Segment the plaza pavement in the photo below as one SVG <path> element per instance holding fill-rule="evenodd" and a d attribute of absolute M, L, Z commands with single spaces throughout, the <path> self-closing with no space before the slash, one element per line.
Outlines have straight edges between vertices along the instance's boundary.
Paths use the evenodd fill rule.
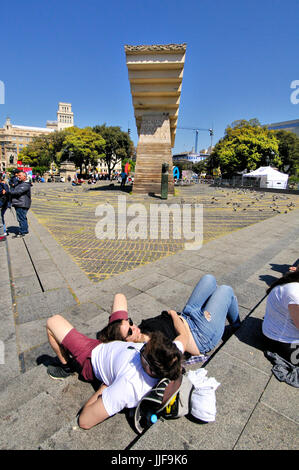
<path fill-rule="evenodd" d="M 265 308 L 265 288 L 299 259 L 299 213 L 297 209 L 266 218 L 260 213 L 261 220 L 232 232 L 212 238 L 198 251 L 180 251 L 107 278 L 100 282 L 93 282 L 88 272 L 84 272 L 78 260 L 73 259 L 58 238 L 53 236 L 34 214 L 34 209 L 29 212 L 30 234 L 23 239 L 14 239 L 10 236 L 0 244 L 1 269 L 0 274 L 1 308 L 0 338 L 4 359 L 0 365 L 0 449 L 49 449 L 148 450 L 169 450 L 298 449 L 299 411 L 297 389 L 280 382 L 272 375 L 270 362 L 264 357 L 261 337 L 261 326 Z M 201 424 L 187 417 L 172 421 L 159 421 L 140 437 L 136 435 L 127 412 L 120 413 L 89 431 L 79 430 L 75 415 L 93 392 L 92 386 L 72 377 L 63 382 L 52 381 L 47 375 L 46 366 L 54 355 L 47 343 L 45 328 L 46 317 L 60 312 L 82 332 L 92 336 L 106 324 L 114 294 L 121 291 L 127 296 L 130 315 L 137 324 L 142 318 L 159 314 L 162 310 L 172 308 L 180 311 L 199 278 L 206 272 L 214 274 L 219 282 L 232 285 L 239 300 L 242 327 L 217 349 L 205 365 L 209 377 L 215 377 L 221 384 L 217 390 L 217 414 L 215 423 Z M 17 225 L 14 214 L 7 212 L 7 227 L 14 231 Z M 193 188 L 185 188 L 183 197 L 194 197 Z"/>

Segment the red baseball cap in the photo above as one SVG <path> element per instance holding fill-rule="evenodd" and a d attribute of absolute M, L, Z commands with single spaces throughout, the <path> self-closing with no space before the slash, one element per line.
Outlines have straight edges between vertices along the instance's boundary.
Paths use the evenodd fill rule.
<path fill-rule="evenodd" d="M 120 311 L 113 312 L 109 317 L 109 324 L 115 321 L 120 320 L 128 320 L 128 312 L 124 310 L 118 310 Z"/>

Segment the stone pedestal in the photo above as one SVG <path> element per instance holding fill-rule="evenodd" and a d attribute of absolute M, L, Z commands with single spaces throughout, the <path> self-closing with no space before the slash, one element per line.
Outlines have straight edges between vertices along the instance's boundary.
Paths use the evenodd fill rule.
<path fill-rule="evenodd" d="M 61 163 L 60 168 L 60 172 L 59 170 L 60 176 L 61 176 L 65 178 L 65 182 L 66 182 L 68 177 L 70 177 L 72 180 L 76 173 L 76 168 L 74 163 L 70 161 L 65 161 Z"/>
<path fill-rule="evenodd" d="M 168 192 L 173 193 L 172 159 L 170 125 L 169 117 L 168 113 L 158 113 L 154 114 L 146 114 L 142 117 L 139 141 L 137 147 L 137 157 L 134 180 L 133 193 L 151 193 L 160 194 L 161 190 L 161 185 L 162 163 L 168 163 L 170 170 L 168 184 Z"/>

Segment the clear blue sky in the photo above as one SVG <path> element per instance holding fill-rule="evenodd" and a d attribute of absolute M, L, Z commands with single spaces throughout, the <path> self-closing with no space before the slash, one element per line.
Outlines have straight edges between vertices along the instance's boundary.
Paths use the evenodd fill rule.
<path fill-rule="evenodd" d="M 115 0 L 111 1 L 91 0 L 15 0 L 11 2 L 2 2 L 0 13 L 0 31 L 1 47 L 0 80 L 5 83 L 5 103 L 0 105 L 0 127 L 8 114 L 14 124 L 45 126 L 47 120 L 55 120 L 58 101 L 72 102 L 76 125 L 81 127 L 99 124 L 118 125 L 125 131 L 130 127 L 133 140 L 137 144 L 137 136 L 124 50 L 124 45 L 187 43 L 187 47 L 178 126 L 208 128 L 213 126 L 215 130 L 214 144 L 222 137 L 226 126 L 236 119 L 258 118 L 263 124 L 299 118 L 299 106 L 291 103 L 291 82 L 299 79 L 298 41 L 299 37 L 299 0 Z M 174 152 L 189 150 L 194 146 L 195 136 L 193 132 L 178 130 Z M 199 139 L 199 149 L 210 145 L 209 133 L 201 132 Z"/>

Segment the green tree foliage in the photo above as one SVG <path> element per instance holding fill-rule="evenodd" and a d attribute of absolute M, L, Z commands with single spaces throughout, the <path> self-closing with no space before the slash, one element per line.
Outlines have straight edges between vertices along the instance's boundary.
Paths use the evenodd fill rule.
<path fill-rule="evenodd" d="M 279 142 L 279 155 L 281 159 L 282 163 L 279 167 L 280 170 L 294 176 L 299 175 L 299 137 L 295 133 L 282 130 L 272 131 L 275 135 Z"/>
<path fill-rule="evenodd" d="M 121 131 L 121 128 L 117 126 L 106 126 L 106 124 L 102 125 L 98 125 L 93 128 L 93 131 L 101 135 L 105 141 L 104 158 L 108 168 L 108 173 L 110 177 L 112 171 L 115 167 L 117 163 L 127 158 L 131 158 L 134 153 L 134 145 L 130 138 L 129 133 Z"/>
<path fill-rule="evenodd" d="M 278 166 L 282 163 L 278 153 L 278 140 L 273 132 L 269 130 L 264 126 L 260 126 L 258 119 L 254 119 L 249 121 L 244 120 L 236 121 L 230 126 L 226 127 L 225 135 L 215 146 L 207 164 L 210 172 L 214 168 L 220 167 L 222 175 L 229 176 L 237 172 L 254 170 L 261 166 L 267 166 L 271 160 L 271 166 Z"/>
<path fill-rule="evenodd" d="M 105 143 L 104 139 L 97 133 L 93 132 L 92 128 L 88 127 L 81 129 L 76 127 L 72 127 L 64 130 L 46 135 L 39 136 L 33 139 L 31 143 L 20 152 L 19 157 L 25 164 L 28 164 L 34 168 L 40 166 L 45 166 L 48 170 L 52 161 L 59 165 L 63 160 L 70 160 L 74 162 L 76 166 L 80 167 L 81 172 L 84 164 L 86 168 L 90 164 L 95 167 L 98 159 L 104 156 L 103 150 Z"/>
<path fill-rule="evenodd" d="M 74 162 L 77 167 L 80 167 L 80 172 L 83 173 L 83 164 L 86 169 L 88 165 L 95 167 L 99 158 L 104 158 L 104 151 L 105 141 L 99 133 L 94 132 L 90 126 L 82 129 L 75 127 L 65 129 L 65 136 L 62 149 L 57 155 L 59 162 L 68 159 Z"/>
<path fill-rule="evenodd" d="M 41 166 L 46 167 L 49 169 L 51 162 L 57 163 L 59 159 L 59 153 L 63 147 L 65 136 L 65 131 L 59 131 L 47 135 L 43 135 L 36 137 L 21 151 L 19 155 L 19 159 L 24 163 L 29 165 L 33 167 Z"/>
<path fill-rule="evenodd" d="M 200 175 L 202 173 L 206 173 L 207 169 L 207 159 L 200 161 L 194 164 L 193 165 L 192 170 L 198 175 Z"/>

